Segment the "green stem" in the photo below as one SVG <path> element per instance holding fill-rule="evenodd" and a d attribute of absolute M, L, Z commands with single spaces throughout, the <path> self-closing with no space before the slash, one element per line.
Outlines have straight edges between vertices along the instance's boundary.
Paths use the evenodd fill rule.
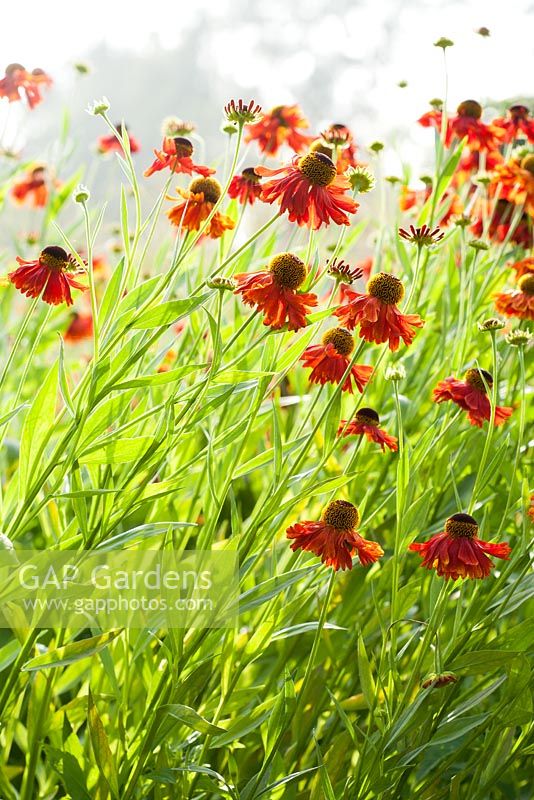
<path fill-rule="evenodd" d="M 485 469 L 491 445 L 495 423 L 495 418 L 497 401 L 498 379 L 498 360 L 497 355 L 496 332 L 493 330 L 490 331 L 492 347 L 493 380 L 491 388 L 491 408 L 490 417 L 487 434 L 481 459 L 480 460 L 467 514 L 472 514 L 477 500 L 481 484 L 484 478 Z"/>

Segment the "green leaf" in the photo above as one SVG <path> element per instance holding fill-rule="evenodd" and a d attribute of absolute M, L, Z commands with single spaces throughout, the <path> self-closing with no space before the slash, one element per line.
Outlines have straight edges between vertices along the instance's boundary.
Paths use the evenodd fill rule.
<path fill-rule="evenodd" d="M 153 308 L 149 308 L 142 312 L 129 323 L 129 327 L 138 330 L 145 330 L 170 325 L 189 313 L 203 303 L 209 296 L 209 294 L 202 295 L 181 300 L 175 300 L 162 303 Z"/>
<path fill-rule="evenodd" d="M 191 707 L 185 705 L 175 704 L 163 705 L 159 710 L 164 713 L 178 720 L 183 724 L 192 729 L 201 733 L 213 735 L 213 734 L 226 733 L 226 729 L 213 724 L 207 720 Z"/>
<path fill-rule="evenodd" d="M 376 700 L 376 686 L 373 677 L 370 663 L 367 654 L 363 637 L 360 632 L 358 639 L 357 652 L 358 650 L 358 664 L 360 683 L 365 700 L 369 708 L 372 708 Z"/>
<path fill-rule="evenodd" d="M 96 636 L 71 643 L 43 654 L 27 661 L 22 667 L 23 671 L 33 671 L 61 667 L 92 656 L 106 647 L 120 635 L 123 630 L 113 630 Z"/>
<path fill-rule="evenodd" d="M 114 464 L 127 463 L 139 460 L 154 441 L 153 437 L 146 436 L 118 439 L 100 447 L 96 447 L 86 451 L 80 455 L 79 460 L 85 464 Z"/>
<path fill-rule="evenodd" d="M 34 468 L 40 460 L 44 446 L 53 425 L 58 391 L 58 376 L 59 362 L 57 361 L 49 371 L 32 404 L 25 418 L 21 435 L 19 470 L 19 483 L 21 491 L 25 490 L 32 477 L 32 473 Z"/>
<path fill-rule="evenodd" d="M 118 779 L 114 761 L 105 729 L 93 699 L 91 692 L 89 690 L 88 697 L 88 714 L 87 721 L 95 762 L 101 775 L 104 779 L 110 790 L 113 797 L 118 799 L 119 795 Z"/>
<path fill-rule="evenodd" d="M 448 666 L 447 664 L 447 669 L 454 672 L 459 672 L 465 675 L 471 675 L 484 673 L 492 671 L 507 664 L 517 656 L 516 651 L 504 650 L 479 650 L 462 654 Z"/>

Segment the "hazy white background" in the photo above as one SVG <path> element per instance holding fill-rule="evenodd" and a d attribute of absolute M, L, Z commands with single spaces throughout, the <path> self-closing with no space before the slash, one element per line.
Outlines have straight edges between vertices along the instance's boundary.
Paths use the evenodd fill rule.
<path fill-rule="evenodd" d="M 112 117 L 125 120 L 142 141 L 144 160 L 158 143 L 161 118 L 172 113 L 198 122 L 212 159 L 217 151 L 222 106 L 231 96 L 253 97 L 265 107 L 299 100 L 316 130 L 331 120 L 351 124 L 363 146 L 379 138 L 390 144 L 384 155 L 387 170 L 399 173 L 400 156 L 422 170 L 431 135 L 414 124 L 433 97 L 444 97 L 443 53 L 432 42 L 444 35 L 456 42 L 448 51 L 450 108 L 469 97 L 483 101 L 526 100 L 534 95 L 533 0 L 447 0 L 271 0 L 262 3 L 245 0 L 179 0 L 74 2 L 65 0 L 28 0 L 4 3 L 0 32 L 0 68 L 15 60 L 30 69 L 38 65 L 51 74 L 55 83 L 44 104 L 27 118 L 27 140 L 35 149 L 51 140 L 50 131 L 59 129 L 60 110 L 68 104 L 76 137 L 86 155 L 100 130 L 98 123 L 83 112 L 88 102 L 104 94 L 112 100 Z M 92 65 L 89 77 L 76 76 L 73 63 L 86 60 Z M 482 38 L 475 31 L 485 25 L 491 32 L 490 38 Z"/>

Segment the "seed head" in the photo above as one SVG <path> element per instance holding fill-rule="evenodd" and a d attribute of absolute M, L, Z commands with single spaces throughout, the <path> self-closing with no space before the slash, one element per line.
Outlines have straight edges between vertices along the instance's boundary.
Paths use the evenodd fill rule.
<path fill-rule="evenodd" d="M 322 519 L 326 524 L 339 530 L 352 530 L 358 525 L 360 518 L 358 510 L 354 505 L 347 501 L 339 500 L 335 500 L 329 504 L 323 512 Z"/>
<path fill-rule="evenodd" d="M 505 322 L 499 318 L 493 317 L 494 318 L 489 318 L 478 324 L 479 331 L 484 332 L 498 330 L 505 328 Z"/>
<path fill-rule="evenodd" d="M 432 230 L 428 226 L 424 225 L 416 228 L 412 225 L 410 225 L 409 231 L 399 227 L 399 236 L 420 248 L 434 245 L 444 238 L 444 234 L 438 226 Z"/>
<path fill-rule="evenodd" d="M 331 158 L 322 153 L 315 152 L 311 152 L 299 159 L 298 166 L 299 171 L 315 186 L 326 186 L 330 184 L 336 176 L 336 168 Z"/>
<path fill-rule="evenodd" d="M 532 333 L 527 330 L 516 329 L 512 331 L 506 336 L 506 340 L 509 345 L 520 348 L 525 346 L 529 344 L 532 339 Z"/>
<path fill-rule="evenodd" d="M 236 102 L 233 98 L 224 108 L 225 114 L 228 121 L 236 123 L 241 126 L 241 125 L 254 123 L 260 119 L 262 115 L 262 109 L 260 105 L 256 104 L 254 100 L 250 100 L 248 104 L 244 103 L 241 98 Z"/>

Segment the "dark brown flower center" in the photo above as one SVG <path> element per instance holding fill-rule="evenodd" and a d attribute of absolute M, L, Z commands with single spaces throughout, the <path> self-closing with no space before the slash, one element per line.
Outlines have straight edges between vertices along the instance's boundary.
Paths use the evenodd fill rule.
<path fill-rule="evenodd" d="M 534 294 L 534 273 L 529 273 L 524 275 L 519 279 L 518 284 L 520 290 L 528 295 L 533 296 Z"/>
<path fill-rule="evenodd" d="M 323 335 L 322 340 L 324 345 L 332 344 L 337 353 L 342 356 L 349 356 L 352 352 L 354 348 L 354 339 L 351 333 L 347 330 L 343 328 L 334 328 L 329 330 Z"/>
<path fill-rule="evenodd" d="M 459 116 L 463 117 L 467 117 L 475 119 L 480 119 L 482 115 L 482 107 L 477 101 L 471 100 L 464 100 L 457 108 L 457 112 Z"/>
<path fill-rule="evenodd" d="M 307 274 L 307 270 L 303 261 L 295 255 L 286 252 L 277 255 L 272 258 L 269 264 L 269 269 L 273 276 L 275 281 L 280 287 L 288 289 L 296 289 L 301 286 L 305 279 Z"/>
<path fill-rule="evenodd" d="M 373 409 L 369 408 L 362 408 L 357 411 L 355 418 L 357 422 L 375 427 L 379 425 L 379 416 L 377 412 Z"/>
<path fill-rule="evenodd" d="M 521 164 L 521 168 L 525 170 L 534 175 L 534 154 L 532 153 L 527 155 L 522 159 Z"/>
<path fill-rule="evenodd" d="M 204 201 L 214 203 L 218 201 L 220 197 L 222 189 L 220 184 L 216 179 L 210 178 L 205 178 L 199 177 L 190 182 L 189 190 L 193 193 L 203 193 L 204 197 Z"/>
<path fill-rule="evenodd" d="M 191 157 L 193 153 L 194 148 L 192 142 L 188 139 L 184 137 L 174 137 L 173 139 L 175 147 L 176 154 L 178 158 Z"/>
<path fill-rule="evenodd" d="M 329 156 L 319 152 L 312 152 L 299 159 L 298 164 L 299 171 L 315 186 L 326 186 L 330 184 L 336 176 L 336 168 Z"/>
<path fill-rule="evenodd" d="M 511 117 L 515 120 L 522 120 L 527 118 L 529 114 L 529 110 L 526 106 L 522 105 L 512 105 L 508 110 Z"/>
<path fill-rule="evenodd" d="M 9 76 L 10 75 L 14 72 L 19 71 L 26 71 L 24 66 L 18 63 L 10 63 L 5 69 L 5 74 Z"/>
<path fill-rule="evenodd" d="M 58 246 L 50 246 L 43 249 L 39 257 L 39 262 L 42 266 L 46 266 L 47 268 L 57 270 L 65 270 L 70 264 L 68 254 L 64 249 Z"/>
<path fill-rule="evenodd" d="M 481 370 L 474 368 L 470 368 L 465 374 L 465 381 L 471 386 L 481 392 L 486 392 L 486 388 L 484 381 L 486 382 L 487 386 L 491 388 L 493 381 L 492 375 L 485 370 Z"/>
<path fill-rule="evenodd" d="M 367 292 L 372 296 L 377 298 L 385 304 L 390 305 L 397 304 L 404 296 L 404 287 L 401 281 L 393 275 L 381 272 L 371 278 L 367 285 Z"/>
<path fill-rule="evenodd" d="M 329 145 L 322 139 L 316 139 L 310 146 L 310 152 L 316 153 L 320 153 L 327 156 L 332 160 L 333 154 L 333 147 Z"/>
<path fill-rule="evenodd" d="M 445 531 L 451 538 L 473 538 L 477 536 L 478 532 L 478 525 L 476 521 L 471 515 L 460 513 L 452 516 L 446 520 L 445 527 Z"/>
<path fill-rule="evenodd" d="M 323 512 L 322 520 L 328 525 L 340 530 L 353 530 L 358 524 L 360 519 L 358 510 L 354 505 L 347 501 L 337 500 L 330 503 Z"/>
<path fill-rule="evenodd" d="M 249 167 L 242 170 L 242 178 L 246 180 L 248 183 L 257 184 L 260 182 L 260 176 L 258 175 L 253 167 Z"/>

